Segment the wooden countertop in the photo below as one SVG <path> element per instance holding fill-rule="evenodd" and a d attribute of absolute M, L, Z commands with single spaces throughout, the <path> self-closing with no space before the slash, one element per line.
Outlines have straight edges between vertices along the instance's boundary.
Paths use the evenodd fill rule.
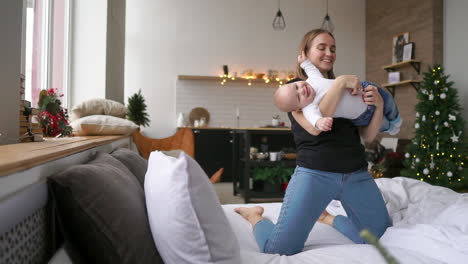
<path fill-rule="evenodd" d="M 0 146 L 0 176 L 4 176 L 15 172 L 31 168 L 40 164 L 54 160 L 88 149 L 115 141 L 129 136 L 85 136 L 83 137 L 46 138 L 46 140 L 42 142 L 34 142 L 5 145 Z"/>

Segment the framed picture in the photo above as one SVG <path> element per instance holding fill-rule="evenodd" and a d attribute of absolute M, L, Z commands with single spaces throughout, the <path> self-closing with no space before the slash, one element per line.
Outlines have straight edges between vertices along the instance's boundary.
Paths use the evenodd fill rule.
<path fill-rule="evenodd" d="M 404 49 L 405 44 L 409 43 L 409 32 L 405 32 L 394 36 L 393 38 L 392 47 L 392 64 L 398 63 L 402 61 L 403 61 L 403 57 Z"/>
<path fill-rule="evenodd" d="M 388 75 L 388 83 L 390 84 L 400 82 L 400 76 L 401 76 L 400 72 L 389 72 Z"/>
<path fill-rule="evenodd" d="M 414 47 L 414 42 L 410 42 L 406 44 L 405 44 L 403 48 L 403 61 L 405 61 L 413 59 Z"/>

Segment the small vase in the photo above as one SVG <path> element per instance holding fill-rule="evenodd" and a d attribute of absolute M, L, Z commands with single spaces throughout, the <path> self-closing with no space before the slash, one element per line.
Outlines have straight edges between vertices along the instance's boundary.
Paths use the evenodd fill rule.
<path fill-rule="evenodd" d="M 185 127 L 185 120 L 184 115 L 183 113 L 179 113 L 179 115 L 177 119 L 177 127 Z"/>
<path fill-rule="evenodd" d="M 273 118 L 272 121 L 272 126 L 279 126 L 279 119 L 277 119 Z"/>

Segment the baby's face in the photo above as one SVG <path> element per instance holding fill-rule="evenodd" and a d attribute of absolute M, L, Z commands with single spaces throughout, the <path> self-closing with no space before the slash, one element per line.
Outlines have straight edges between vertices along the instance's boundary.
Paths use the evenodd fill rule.
<path fill-rule="evenodd" d="M 294 110 L 301 109 L 313 102 L 316 94 L 314 89 L 305 81 L 300 81 L 292 83 L 285 85 L 286 92 L 284 94 L 285 98 L 288 102 L 289 105 L 293 106 Z"/>

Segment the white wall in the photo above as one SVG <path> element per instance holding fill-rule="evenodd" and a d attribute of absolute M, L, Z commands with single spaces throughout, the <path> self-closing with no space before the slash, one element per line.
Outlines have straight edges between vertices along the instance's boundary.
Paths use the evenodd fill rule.
<path fill-rule="evenodd" d="M 319 27 L 325 13 L 325 1 L 317 0 L 305 0 L 283 1 L 281 8 L 285 17 L 287 27 L 285 31 L 279 32 L 273 30 L 271 25 L 277 9 L 277 1 L 267 0 L 244 0 L 233 1 L 223 0 L 178 1 L 162 0 L 158 1 L 142 0 L 127 1 L 126 25 L 125 98 L 141 89 L 146 99 L 151 121 L 150 127 L 145 130 L 146 134 L 153 137 L 164 137 L 173 133 L 176 126 L 176 75 L 218 75 L 221 71 L 221 65 L 228 64 L 231 72 L 241 73 L 245 68 L 251 68 L 258 72 L 270 69 L 293 69 L 299 43 L 302 37 L 308 30 Z M 338 49 L 338 57 L 335 69 L 337 74 L 350 73 L 365 77 L 365 0 L 355 0 L 351 1 L 330 1 L 329 13 L 336 25 L 335 33 Z M 261 95 L 258 100 L 267 98 Z"/>
<path fill-rule="evenodd" d="M 280 121 L 284 121 L 289 127 L 290 123 L 287 114 L 279 111 L 273 103 L 273 95 L 277 85 L 269 86 L 262 84 L 249 86 L 245 84 L 229 82 L 222 86 L 218 82 L 194 81 L 179 80 L 177 83 L 176 96 L 176 114 L 183 113 L 187 122 L 191 110 L 196 107 L 203 107 L 207 109 L 210 115 L 209 126 L 220 127 L 232 127 L 247 128 L 271 125 L 272 116 L 279 115 Z M 237 120 L 237 109 L 239 109 L 239 120 Z"/>
<path fill-rule="evenodd" d="M 0 144 L 9 144 L 18 142 L 19 134 L 19 117 L 20 83 L 21 63 L 22 13 L 23 1 L 0 1 L 0 36 L 2 36 L 0 42 L 0 91 L 2 96 L 0 96 Z"/>
<path fill-rule="evenodd" d="M 83 0 L 78 1 L 71 1 L 72 5 L 72 28 L 71 45 L 70 94 L 71 96 L 70 101 L 71 107 L 85 100 L 97 97 L 101 98 L 105 98 L 106 76 L 106 48 L 107 14 L 107 1 Z"/>
<path fill-rule="evenodd" d="M 464 0 L 452 0 L 448 1 L 444 1 L 444 64 L 446 74 L 450 74 L 450 80 L 454 82 L 453 87 L 458 89 L 459 100 L 460 106 L 464 107 L 462 114 L 465 121 L 465 132 L 467 132 L 468 124 L 468 86 L 467 69 L 466 65 L 468 61 L 468 53 L 466 49 L 468 46 L 468 34 L 465 32 L 468 27 L 468 17 L 465 15 L 468 10 L 468 2 Z"/>

